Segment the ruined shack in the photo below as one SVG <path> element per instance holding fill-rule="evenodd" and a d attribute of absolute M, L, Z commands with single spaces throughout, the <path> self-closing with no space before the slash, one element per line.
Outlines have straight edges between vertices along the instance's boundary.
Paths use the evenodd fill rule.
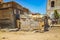
<path fill-rule="evenodd" d="M 18 24 L 17 24 L 17 20 L 20 20 L 20 14 L 23 13 L 22 9 L 23 10 L 23 7 L 20 5 L 18 3 L 11 1 L 11 2 L 0 3 L 0 26 L 1 28 L 17 28 L 18 26 L 17 25 L 21 23 L 19 21 Z M 20 26 L 20 25 L 19 26 Z"/>

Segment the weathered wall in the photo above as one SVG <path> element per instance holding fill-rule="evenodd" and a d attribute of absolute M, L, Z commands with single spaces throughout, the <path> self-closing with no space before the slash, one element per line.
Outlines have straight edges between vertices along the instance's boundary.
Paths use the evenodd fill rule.
<path fill-rule="evenodd" d="M 47 13 L 49 16 L 52 12 L 53 14 L 55 9 L 56 10 L 58 11 L 59 14 L 60 12 L 60 0 L 48 0 L 47 3 L 47 7 L 46 11 L 47 9 Z M 54 1 L 54 7 L 51 7 L 51 1 Z"/>
<path fill-rule="evenodd" d="M 8 27 L 12 27 L 13 29 L 14 25 L 14 17 L 13 12 L 11 8 L 10 9 L 8 8 L 9 9 L 4 9 L 0 10 L 0 27 L 4 28 L 5 27 L 10 28 Z"/>

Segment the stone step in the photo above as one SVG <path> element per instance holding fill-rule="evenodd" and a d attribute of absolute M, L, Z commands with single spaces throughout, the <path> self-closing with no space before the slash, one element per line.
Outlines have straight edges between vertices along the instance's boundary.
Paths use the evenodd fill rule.
<path fill-rule="evenodd" d="M 60 27 L 60 24 L 54 24 L 56 25 L 52 25 L 50 26 L 56 27 Z"/>

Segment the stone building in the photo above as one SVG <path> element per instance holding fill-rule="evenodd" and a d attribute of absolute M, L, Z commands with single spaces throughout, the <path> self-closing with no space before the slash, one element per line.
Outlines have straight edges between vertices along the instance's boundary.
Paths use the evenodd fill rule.
<path fill-rule="evenodd" d="M 47 15 L 50 15 L 54 13 L 54 10 L 57 10 L 59 14 L 60 12 L 60 0 L 47 0 Z"/>
<path fill-rule="evenodd" d="M 23 12 L 23 7 L 17 3 L 12 1 L 13 2 L 8 2 L 4 3 L 0 0 L 0 27 L 3 28 L 17 28 L 17 20 L 20 20 L 20 14 L 24 13 Z M 20 22 L 18 22 L 19 24 L 20 24 Z M 19 25 L 19 26 L 20 26 L 20 25 Z"/>

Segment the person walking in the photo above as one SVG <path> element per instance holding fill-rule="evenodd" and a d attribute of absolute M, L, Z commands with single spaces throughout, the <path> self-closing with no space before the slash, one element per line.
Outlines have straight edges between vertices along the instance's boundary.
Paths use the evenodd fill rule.
<path fill-rule="evenodd" d="M 48 29 L 49 27 L 48 18 L 49 17 L 45 16 L 44 21 L 44 31 L 49 31 Z"/>

